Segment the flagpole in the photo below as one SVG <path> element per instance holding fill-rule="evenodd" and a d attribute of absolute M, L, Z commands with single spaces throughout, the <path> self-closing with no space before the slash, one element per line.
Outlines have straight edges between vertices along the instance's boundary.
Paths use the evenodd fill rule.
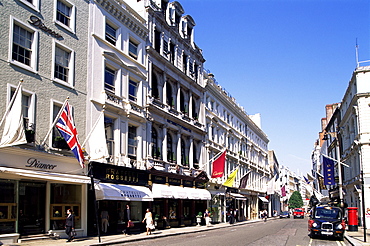
<path fill-rule="evenodd" d="M 344 165 L 344 166 L 349 168 L 350 166 L 342 162 L 338 161 L 338 160 L 326 155 L 321 153 L 321 155 L 336 162 L 342 164 L 340 165 Z"/>
<path fill-rule="evenodd" d="M 62 106 L 56 117 L 55 117 L 54 121 L 51 126 L 44 139 L 41 143 L 41 147 L 42 146 L 44 145 L 46 141 L 53 129 L 53 128 L 59 119 L 61 114 L 62 114 L 64 108 L 69 99 L 69 97 L 67 97 Z"/>
<path fill-rule="evenodd" d="M 226 148 L 224 148 L 224 150 L 219 152 L 218 154 L 211 158 L 208 162 L 208 163 L 219 157 L 220 155 L 226 151 Z"/>
<path fill-rule="evenodd" d="M 2 119 L 0 123 L 0 127 L 1 127 L 7 115 L 7 114 L 12 106 L 15 100 L 17 94 L 20 88 L 23 81 L 23 80 L 22 78 L 19 82 L 14 94 L 13 95 L 10 102 L 9 103 L 4 114 Z"/>
<path fill-rule="evenodd" d="M 94 125 L 90 131 L 86 138 L 81 146 L 81 148 L 83 148 L 90 137 L 92 133 L 95 129 L 99 121 L 102 116 L 103 115 L 104 115 L 105 110 L 105 106 L 103 106 L 103 109 L 99 115 L 99 116 Z"/>

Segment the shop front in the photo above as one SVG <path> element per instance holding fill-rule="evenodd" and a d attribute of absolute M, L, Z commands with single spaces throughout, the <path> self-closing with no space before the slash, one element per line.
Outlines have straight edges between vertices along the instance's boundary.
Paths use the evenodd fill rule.
<path fill-rule="evenodd" d="M 154 198 L 153 205 L 153 215 L 158 228 L 162 229 L 174 227 L 180 227 L 196 225 L 196 216 L 199 214 L 203 215 L 203 213 L 207 207 L 207 201 L 211 201 L 211 195 L 208 190 L 205 189 L 205 180 L 203 174 L 196 176 L 198 177 L 181 175 L 155 170 L 151 170 L 151 178 L 153 198 Z"/>
<path fill-rule="evenodd" d="M 93 226 L 97 217 L 101 232 L 103 231 L 101 218 L 102 216 L 102 211 L 106 211 L 109 216 L 109 225 L 106 234 L 121 234 L 127 226 L 125 218 L 126 206 L 129 205 L 130 209 L 130 216 L 134 226 L 131 230 L 131 232 L 140 231 L 144 231 L 144 224 L 140 222 L 144 219 L 146 209 L 152 207 L 153 196 L 148 184 L 148 179 L 149 175 L 148 171 L 96 162 L 92 162 L 90 165 L 94 179 L 94 188 L 95 194 L 90 192 L 89 199 L 89 219 L 90 223 L 89 231 L 89 235 L 97 235 L 97 228 Z M 97 202 L 97 208 L 95 211 L 94 202 L 94 195 Z"/>
<path fill-rule="evenodd" d="M 41 234 L 55 234 L 65 238 L 64 227 L 67 209 L 72 209 L 76 218 L 76 230 L 79 236 L 86 235 L 86 202 L 87 184 L 91 181 L 85 174 L 84 169 L 81 169 L 75 158 L 51 154 L 43 152 L 12 147 L 0 149 L 0 184 L 1 188 L 0 205 L 0 241 L 4 243 L 13 243 L 17 242 L 24 237 L 30 237 Z"/>

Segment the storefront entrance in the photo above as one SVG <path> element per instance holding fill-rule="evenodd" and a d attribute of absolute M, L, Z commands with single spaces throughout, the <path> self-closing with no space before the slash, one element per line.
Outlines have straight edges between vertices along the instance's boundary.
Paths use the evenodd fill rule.
<path fill-rule="evenodd" d="M 18 232 L 22 235 L 28 235 L 45 233 L 45 209 L 46 187 L 46 183 L 39 182 L 25 181 L 19 181 L 19 208 Z"/>

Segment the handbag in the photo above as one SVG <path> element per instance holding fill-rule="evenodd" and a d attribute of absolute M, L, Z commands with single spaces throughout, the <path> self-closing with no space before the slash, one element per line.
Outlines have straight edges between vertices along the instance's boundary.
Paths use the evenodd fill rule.
<path fill-rule="evenodd" d="M 131 228 L 134 227 L 134 223 L 132 221 L 128 221 L 127 227 Z"/>
<path fill-rule="evenodd" d="M 77 232 L 74 230 L 71 231 L 71 236 L 74 237 L 77 235 Z"/>
<path fill-rule="evenodd" d="M 155 228 L 154 224 L 152 222 L 149 226 L 149 229 L 154 230 Z"/>

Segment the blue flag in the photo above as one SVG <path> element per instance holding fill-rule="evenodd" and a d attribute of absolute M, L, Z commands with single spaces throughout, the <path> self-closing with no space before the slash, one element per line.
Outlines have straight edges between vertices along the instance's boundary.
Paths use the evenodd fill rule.
<path fill-rule="evenodd" d="M 335 185 L 334 168 L 334 161 L 330 159 L 323 156 L 323 163 L 324 181 L 324 185 Z"/>

